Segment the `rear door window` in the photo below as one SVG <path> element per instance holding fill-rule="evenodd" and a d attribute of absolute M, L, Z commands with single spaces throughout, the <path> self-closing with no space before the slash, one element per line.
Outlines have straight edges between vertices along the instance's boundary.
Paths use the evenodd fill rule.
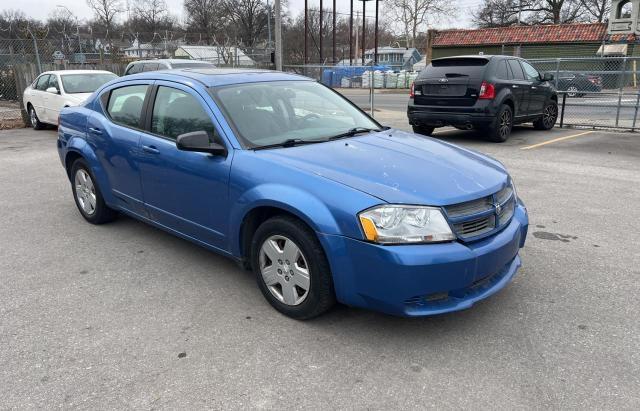
<path fill-rule="evenodd" d="M 510 67 L 513 75 L 514 80 L 525 80 L 525 76 L 520 64 L 517 60 L 512 60 L 508 61 Z"/>
<path fill-rule="evenodd" d="M 507 63 L 506 60 L 501 60 L 498 64 L 496 71 L 496 77 L 500 79 L 507 80 L 509 80 L 511 76 L 510 77 L 510 72 L 507 67 Z"/>
<path fill-rule="evenodd" d="M 126 86 L 115 89 L 111 91 L 107 107 L 107 112 L 112 120 L 116 123 L 133 128 L 141 128 L 142 111 L 144 106 L 144 101 L 149 85 L 135 85 L 131 86 Z"/>

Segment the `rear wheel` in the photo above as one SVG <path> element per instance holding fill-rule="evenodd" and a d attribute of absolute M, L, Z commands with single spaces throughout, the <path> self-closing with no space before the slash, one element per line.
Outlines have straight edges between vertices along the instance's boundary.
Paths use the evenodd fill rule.
<path fill-rule="evenodd" d="M 558 107 L 556 101 L 552 101 L 544 107 L 542 116 L 533 122 L 534 128 L 538 130 L 549 130 L 554 127 L 558 116 Z"/>
<path fill-rule="evenodd" d="M 292 217 L 284 216 L 277 216 L 266 221 L 258 227 L 253 237 L 251 249 L 251 262 L 260 290 L 271 305 L 280 312 L 294 319 L 309 319 L 324 313 L 335 304 L 335 298 L 330 268 L 323 250 L 315 234 L 302 222 Z"/>
<path fill-rule="evenodd" d="M 510 106 L 503 104 L 500 108 L 492 124 L 488 128 L 484 130 L 486 134 L 485 135 L 488 140 L 494 142 L 505 142 L 510 136 L 513 124 L 513 112 Z"/>
<path fill-rule="evenodd" d="M 575 86 L 569 86 L 567 89 L 567 96 L 570 97 L 574 97 L 578 96 L 578 88 Z"/>
<path fill-rule="evenodd" d="M 434 127 L 422 126 L 412 126 L 413 130 L 413 132 L 419 134 L 427 136 L 431 136 L 435 128 Z"/>
<path fill-rule="evenodd" d="M 82 215 L 89 223 L 96 224 L 102 224 L 112 221 L 116 216 L 116 212 L 107 206 L 95 179 L 87 163 L 82 159 L 78 159 L 73 163 L 70 174 L 71 178 L 73 195 L 78 209 Z"/>
<path fill-rule="evenodd" d="M 29 114 L 31 126 L 32 126 L 34 130 L 40 130 L 45 128 L 45 124 L 39 121 L 39 119 L 36 112 L 34 108 L 30 103 L 29 106 Z"/>

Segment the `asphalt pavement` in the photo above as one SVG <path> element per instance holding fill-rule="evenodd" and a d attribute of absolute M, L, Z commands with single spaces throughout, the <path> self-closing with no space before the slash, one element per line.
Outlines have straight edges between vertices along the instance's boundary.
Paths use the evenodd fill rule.
<path fill-rule="evenodd" d="M 232 261 L 125 216 L 105 226 L 87 225 L 74 206 L 69 182 L 56 154 L 56 131 L 11 130 L 0 134 L 0 409 L 66 408 L 85 409 L 411 409 L 640 409 L 640 254 L 637 249 L 640 214 L 640 137 L 636 134 L 554 130 L 542 133 L 520 126 L 506 144 L 488 144 L 473 133 L 443 129 L 437 137 L 493 155 L 509 167 L 520 195 L 528 206 L 531 224 L 520 273 L 505 289 L 469 310 L 430 318 L 404 319 L 341 306 L 313 321 L 299 322 L 280 315 L 264 301 L 251 274 L 239 269 Z"/>

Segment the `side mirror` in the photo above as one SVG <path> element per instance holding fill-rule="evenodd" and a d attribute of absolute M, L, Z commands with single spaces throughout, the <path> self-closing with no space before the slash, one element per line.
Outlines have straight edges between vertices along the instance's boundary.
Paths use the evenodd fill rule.
<path fill-rule="evenodd" d="M 553 81 L 554 79 L 554 75 L 551 73 L 544 73 L 542 77 L 542 80 L 545 81 Z"/>
<path fill-rule="evenodd" d="M 213 155 L 226 155 L 226 148 L 220 144 L 210 142 L 207 132 L 203 131 L 196 131 L 179 135 L 176 140 L 176 145 L 179 150 L 209 153 Z"/>
<path fill-rule="evenodd" d="M 55 87 L 50 87 L 46 89 L 46 92 L 54 94 L 59 94 L 59 90 Z"/>

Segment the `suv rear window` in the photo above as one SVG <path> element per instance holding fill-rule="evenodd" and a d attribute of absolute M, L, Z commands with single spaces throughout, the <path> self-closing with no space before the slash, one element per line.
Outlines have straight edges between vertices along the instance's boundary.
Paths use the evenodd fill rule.
<path fill-rule="evenodd" d="M 447 58 L 435 60 L 420 73 L 420 78 L 448 77 L 465 76 L 480 77 L 489 60 L 482 58 Z"/>

